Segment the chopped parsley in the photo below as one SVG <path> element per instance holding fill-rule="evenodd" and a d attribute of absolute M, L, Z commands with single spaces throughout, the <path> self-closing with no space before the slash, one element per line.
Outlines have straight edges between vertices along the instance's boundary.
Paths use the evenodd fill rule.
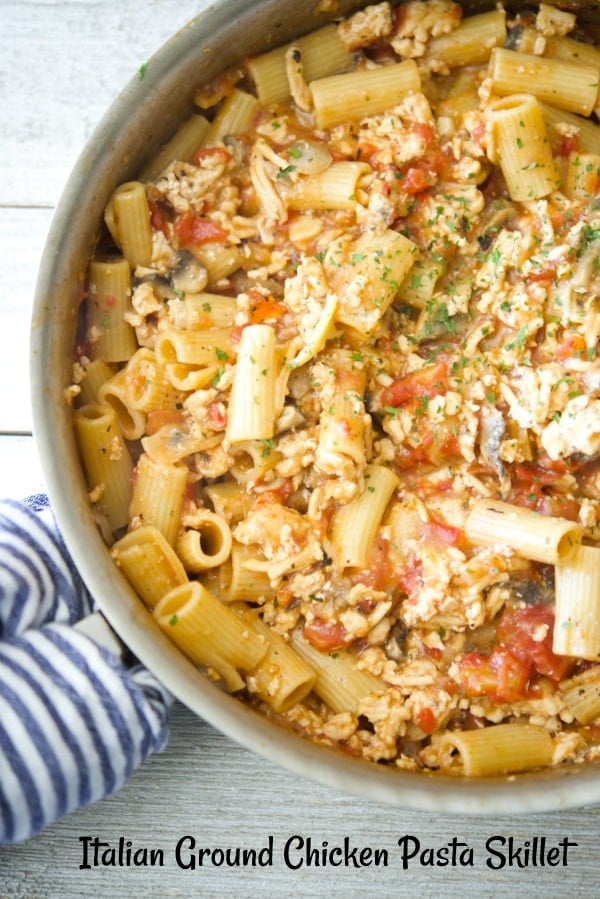
<path fill-rule="evenodd" d="M 295 171 L 297 167 L 294 165 L 289 165 L 285 167 L 278 170 L 277 177 L 278 179 L 282 179 L 287 177 Z"/>

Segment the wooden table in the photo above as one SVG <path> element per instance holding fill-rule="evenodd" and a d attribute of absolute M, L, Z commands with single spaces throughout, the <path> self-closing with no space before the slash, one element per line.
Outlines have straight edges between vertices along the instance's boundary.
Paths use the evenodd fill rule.
<path fill-rule="evenodd" d="M 416 896 L 428 889 L 445 896 L 597 896 L 600 810 L 581 810 L 526 818 L 454 818 L 400 810 L 346 796 L 291 775 L 240 748 L 178 704 L 173 709 L 169 749 L 150 760 L 118 795 L 59 821 L 36 839 L 0 851 L 0 897 L 253 896 Z M 206 5 L 202 0 L 96 0 L 6 0 L 2 5 L 3 52 L 0 58 L 0 79 L 3 115 L 0 142 L 0 279 L 0 495 L 22 496 L 44 485 L 31 434 L 27 369 L 29 313 L 38 262 L 55 203 L 82 146 L 117 92 L 164 40 Z M 388 867 L 294 867 L 296 855 L 286 865 L 282 847 L 296 834 L 316 845 L 343 846 L 346 836 L 351 846 L 388 849 Z M 489 867 L 485 841 L 495 836 L 514 839 L 516 847 L 537 835 L 553 846 L 566 837 L 578 845 L 569 851 L 568 867 Z M 174 847 L 185 836 L 194 836 L 197 848 L 265 847 L 273 836 L 273 865 L 239 868 L 215 865 L 194 870 L 178 866 Z M 162 850 L 164 866 L 79 868 L 83 861 L 81 837 L 96 837 L 116 847 L 121 837 L 133 846 Z M 473 850 L 473 866 L 429 866 L 415 857 L 404 871 L 398 839 L 413 836 L 424 849 L 445 847 L 454 837 Z"/>

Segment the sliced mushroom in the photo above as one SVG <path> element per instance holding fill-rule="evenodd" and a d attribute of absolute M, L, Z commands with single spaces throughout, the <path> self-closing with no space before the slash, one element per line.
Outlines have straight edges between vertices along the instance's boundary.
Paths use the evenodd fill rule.
<path fill-rule="evenodd" d="M 174 260 L 174 264 L 170 272 L 170 278 L 171 284 L 174 290 L 186 293 L 198 293 L 203 291 L 206 287 L 208 283 L 208 274 L 206 269 L 198 259 L 191 253 L 187 250 L 183 249 L 178 251 L 175 255 Z"/>
<path fill-rule="evenodd" d="M 483 461 L 487 465 L 497 473 L 501 481 L 504 478 L 505 472 L 504 466 L 499 456 L 499 450 L 506 431 L 506 424 L 503 416 L 501 412 L 495 408 L 490 408 L 485 410 L 481 420 L 480 435 L 480 448 Z"/>
<path fill-rule="evenodd" d="M 153 292 L 157 299 L 163 302 L 175 299 L 177 295 L 175 293 L 169 281 L 165 276 L 155 273 L 151 273 L 140 279 L 141 283 L 147 283 L 151 285 Z"/>
<path fill-rule="evenodd" d="M 503 583 L 502 587 L 508 591 L 510 596 L 509 604 L 515 606 L 528 605 L 550 604 L 554 602 L 554 588 L 553 569 L 549 566 L 539 567 L 522 574 L 516 572 L 512 573 L 508 581 Z"/>
<path fill-rule="evenodd" d="M 393 626 L 389 636 L 384 646 L 387 657 L 395 661 L 399 661 L 405 658 L 406 654 L 406 643 L 408 632 L 407 627 L 400 618 Z"/>

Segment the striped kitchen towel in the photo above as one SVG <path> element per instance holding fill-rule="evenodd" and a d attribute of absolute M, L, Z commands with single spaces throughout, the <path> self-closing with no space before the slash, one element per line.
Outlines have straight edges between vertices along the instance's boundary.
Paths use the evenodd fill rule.
<path fill-rule="evenodd" d="M 72 626 L 93 610 L 93 601 L 68 555 L 45 496 L 36 496 L 22 502 L 0 500 L 0 844 L 16 842 L 30 837 L 67 812 L 115 793 L 148 755 L 165 747 L 171 697 L 156 679 L 139 664 L 128 668 L 118 656 Z"/>

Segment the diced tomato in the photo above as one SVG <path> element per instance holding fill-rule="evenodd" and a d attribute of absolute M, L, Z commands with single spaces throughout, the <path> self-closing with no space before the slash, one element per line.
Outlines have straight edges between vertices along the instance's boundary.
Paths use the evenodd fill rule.
<path fill-rule="evenodd" d="M 351 579 L 353 583 L 361 583 L 378 590 L 382 590 L 394 581 L 394 571 L 390 556 L 390 546 L 389 541 L 380 536 L 373 542 L 367 567 L 363 570 L 356 572 Z"/>
<path fill-rule="evenodd" d="M 262 505 L 269 505 L 275 503 L 285 503 L 294 492 L 294 484 L 292 478 L 284 478 L 277 487 L 261 491 L 257 498 L 256 502 Z"/>
<path fill-rule="evenodd" d="M 184 420 L 184 414 L 182 410 L 172 409 L 156 409 L 149 412 L 146 419 L 146 434 L 151 435 L 155 433 L 163 427 L 167 425 L 173 425 L 178 426 L 183 424 Z"/>
<path fill-rule="evenodd" d="M 540 489 L 537 485 L 526 485 L 514 483 L 510 494 L 509 501 L 515 505 L 525 509 L 530 509 L 535 511 L 543 495 Z"/>
<path fill-rule="evenodd" d="M 395 18 L 394 25 L 392 33 L 395 33 L 401 29 L 407 17 L 407 11 L 405 5 L 399 5 L 396 9 L 395 14 Z"/>
<path fill-rule="evenodd" d="M 416 718 L 416 722 L 421 731 L 426 734 L 433 734 L 437 726 L 436 718 L 431 708 L 425 707 L 418 711 Z"/>
<path fill-rule="evenodd" d="M 421 525 L 421 531 L 424 539 L 438 548 L 459 544 L 463 538 L 463 532 L 459 529 L 446 524 L 431 518 L 431 520 Z"/>
<path fill-rule="evenodd" d="M 217 159 L 225 163 L 232 159 L 232 154 L 224 148 L 218 147 L 208 147 L 196 151 L 193 155 L 192 160 L 194 164 L 198 166 L 206 159 Z"/>
<path fill-rule="evenodd" d="M 453 162 L 452 154 L 449 156 L 441 150 L 434 149 L 429 151 L 426 158 L 423 162 L 428 170 L 432 171 L 439 175 L 445 174 L 444 169 Z"/>
<path fill-rule="evenodd" d="M 150 210 L 150 220 L 151 226 L 154 230 L 162 232 L 167 238 L 169 237 L 168 224 L 168 219 L 163 209 L 154 201 L 150 200 L 148 205 Z"/>
<path fill-rule="evenodd" d="M 554 352 L 554 357 L 560 361 L 576 356 L 581 356 L 585 353 L 587 345 L 583 336 L 579 334 L 571 334 L 566 338 L 562 344 L 558 346 Z"/>
<path fill-rule="evenodd" d="M 421 560 L 415 557 L 411 557 L 398 577 L 398 584 L 402 590 L 406 593 L 409 598 L 416 596 L 423 585 L 423 566 Z"/>
<path fill-rule="evenodd" d="M 224 404 L 220 402 L 213 402 L 208 407 L 208 418 L 211 424 L 217 431 L 225 429 L 227 422 L 227 417 Z"/>
<path fill-rule="evenodd" d="M 447 493 L 453 489 L 454 481 L 454 477 L 449 477 L 442 480 L 432 480 L 425 477 L 417 481 L 414 488 L 417 496 L 422 499 L 426 499 L 439 493 Z"/>
<path fill-rule="evenodd" d="M 517 609 L 507 608 L 502 615 L 497 628 L 497 640 L 508 648 L 511 653 L 540 674 L 557 682 L 561 680 L 572 666 L 573 662 L 569 657 L 555 655 L 552 650 L 554 619 L 554 613 L 550 606 L 540 604 Z"/>
<path fill-rule="evenodd" d="M 175 231 L 180 248 L 184 248 L 210 242 L 222 243 L 228 238 L 228 233 L 209 219 L 198 216 L 189 211 L 178 216 L 175 221 Z"/>
<path fill-rule="evenodd" d="M 472 136 L 475 143 L 479 144 L 481 146 L 485 137 L 486 133 L 486 125 L 485 120 L 482 116 L 475 126 L 472 132 Z"/>
<path fill-rule="evenodd" d="M 407 447 L 402 445 L 396 448 L 394 459 L 394 465 L 402 471 L 407 471 L 422 463 L 428 462 L 428 457 L 423 445 L 415 447 Z"/>
<path fill-rule="evenodd" d="M 448 387 L 447 381 L 448 369 L 446 362 L 440 361 L 400 377 L 382 391 L 381 400 L 383 406 L 400 407 L 410 400 L 424 397 L 431 398 L 446 392 Z"/>
<path fill-rule="evenodd" d="M 530 666 L 515 656 L 506 647 L 496 647 L 488 657 L 476 651 L 462 657 L 458 665 L 461 683 L 468 696 L 488 696 L 492 701 L 500 703 L 518 702 L 525 697 L 530 673 Z"/>
<path fill-rule="evenodd" d="M 370 165 L 372 165 L 372 158 L 376 155 L 378 148 L 376 145 L 369 142 L 364 141 L 359 144 L 360 156 L 360 161 L 368 163 Z"/>
<path fill-rule="evenodd" d="M 579 521 L 580 504 L 574 498 L 558 493 L 542 495 L 535 506 L 535 510 L 540 514 L 551 517 L 558 517 L 566 519 L 570 521 Z"/>
<path fill-rule="evenodd" d="M 422 138 L 427 145 L 431 144 L 433 141 L 436 133 L 433 127 L 427 123 L 419 122 L 414 122 L 411 126 L 411 132 Z"/>
<path fill-rule="evenodd" d="M 571 153 L 579 151 L 579 133 L 575 133 L 571 134 L 562 134 L 555 151 L 557 156 L 568 157 Z"/>
<path fill-rule="evenodd" d="M 343 625 L 338 622 L 328 622 L 316 617 L 312 622 L 304 624 L 303 635 L 305 639 L 318 649 L 324 652 L 331 652 L 339 649 L 346 645 L 346 639 L 347 633 Z"/>
<path fill-rule="evenodd" d="M 191 514 L 195 511 L 196 495 L 196 491 L 197 483 L 193 479 L 189 479 L 186 485 L 183 498 L 184 504 L 184 514 Z"/>
<path fill-rule="evenodd" d="M 443 443 L 439 447 L 439 454 L 444 457 L 451 456 L 460 456 L 461 452 L 459 439 L 456 434 L 453 433 L 447 436 Z"/>
<path fill-rule="evenodd" d="M 556 655 L 552 650 L 554 614 L 550 606 L 541 604 L 522 608 L 506 608 L 497 627 L 496 637 L 498 644 L 488 656 L 475 651 L 466 655 L 459 663 L 460 680 L 467 695 L 475 696 L 486 695 L 496 702 L 514 702 L 524 698 L 534 686 L 530 683 L 532 676 L 539 674 L 558 683 L 572 667 L 574 662 L 570 658 Z"/>
<path fill-rule="evenodd" d="M 285 309 L 270 296 L 267 298 L 261 296 L 250 315 L 250 323 L 254 324 L 258 324 L 271 319 L 278 319 L 285 313 Z"/>
<path fill-rule="evenodd" d="M 533 483 L 548 486 L 554 485 L 564 472 L 553 470 L 539 464 L 523 462 L 525 463 L 515 463 L 514 471 L 516 479 L 523 481 L 530 484 Z"/>
<path fill-rule="evenodd" d="M 434 185 L 437 181 L 437 175 L 431 170 L 426 170 L 420 167 L 415 166 L 407 169 L 402 178 L 400 184 L 402 189 L 410 195 L 415 195 L 421 193 L 428 188 Z"/>
<path fill-rule="evenodd" d="M 561 517 L 570 520 L 577 521 L 579 516 L 579 503 L 573 498 L 565 495 L 558 489 L 552 489 L 557 480 L 568 470 L 562 464 L 551 469 L 543 465 L 531 463 L 517 463 L 514 470 L 515 476 L 510 501 L 520 506 L 533 509 L 541 514 L 552 517 Z"/>

